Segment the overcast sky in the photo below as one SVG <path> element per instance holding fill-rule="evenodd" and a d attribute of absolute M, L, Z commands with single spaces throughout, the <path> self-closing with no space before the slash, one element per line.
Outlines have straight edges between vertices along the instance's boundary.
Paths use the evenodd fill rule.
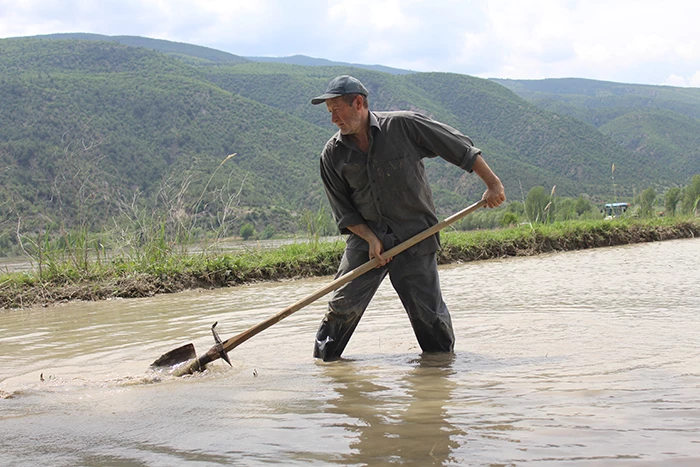
<path fill-rule="evenodd" d="M 343 62 L 383 65 L 419 71 L 445 71 L 484 77 L 527 79 L 579 77 L 618 82 L 700 87 L 700 2 L 690 0 L 263 0 L 0 0 L 0 38 L 66 32 L 85 32 L 109 35 L 135 35 L 207 46 L 242 56 L 287 56 L 299 54 Z"/>

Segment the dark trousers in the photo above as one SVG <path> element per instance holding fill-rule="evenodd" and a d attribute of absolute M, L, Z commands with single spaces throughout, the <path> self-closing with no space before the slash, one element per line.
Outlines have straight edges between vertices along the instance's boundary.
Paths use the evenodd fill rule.
<path fill-rule="evenodd" d="M 421 349 L 425 352 L 451 352 L 454 347 L 454 334 L 450 316 L 441 294 L 435 253 L 413 257 L 407 251 L 395 256 L 386 266 L 369 271 L 336 290 L 329 301 L 328 310 L 317 332 L 314 350 L 314 357 L 329 361 L 340 357 L 371 300 L 382 281 L 388 273 L 392 284 L 404 306 Z M 336 278 L 369 261 L 367 251 L 346 249 L 343 255 Z M 384 245 L 388 249 L 394 245 Z"/>

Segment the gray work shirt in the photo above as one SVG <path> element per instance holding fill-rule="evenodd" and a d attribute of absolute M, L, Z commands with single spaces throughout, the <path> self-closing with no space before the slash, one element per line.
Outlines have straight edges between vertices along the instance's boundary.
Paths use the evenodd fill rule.
<path fill-rule="evenodd" d="M 402 242 L 437 223 L 433 199 L 422 159 L 438 156 L 471 173 L 473 163 L 481 151 L 473 146 L 472 140 L 451 127 L 414 112 L 400 111 L 396 112 L 369 112 L 370 137 L 368 154 L 363 153 L 351 139 L 338 132 L 327 143 L 321 155 L 320 164 L 321 175 L 333 214 L 341 233 L 349 235 L 346 248 L 368 250 L 367 242 L 347 229 L 349 225 L 367 224 L 381 240 L 391 231 Z M 436 234 L 408 250 L 413 254 L 425 254 L 439 249 L 439 238 Z"/>

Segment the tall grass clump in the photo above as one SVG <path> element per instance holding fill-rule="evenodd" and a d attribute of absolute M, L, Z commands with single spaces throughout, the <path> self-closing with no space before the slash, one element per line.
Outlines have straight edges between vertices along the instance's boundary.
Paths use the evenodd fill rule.
<path fill-rule="evenodd" d="M 323 203 L 321 203 L 316 211 L 312 211 L 307 209 L 302 212 L 300 222 L 308 234 L 313 246 L 318 245 L 320 237 L 325 236 L 334 235 L 338 233 L 336 225 L 332 218 L 332 216 L 327 212 Z"/>
<path fill-rule="evenodd" d="M 153 196 L 146 199 L 138 190 L 126 195 L 92 182 L 93 176 L 99 169 L 100 157 L 83 161 L 67 150 L 62 159 L 69 161 L 57 178 L 66 182 L 53 184 L 54 195 L 59 201 L 59 214 L 64 209 L 70 209 L 75 221 L 73 225 L 67 225 L 60 216 L 55 220 L 47 218 L 46 227 L 23 232 L 21 220 L 16 228 L 16 237 L 21 251 L 28 259 L 32 267 L 35 283 L 47 285 L 67 284 L 98 280 L 107 277 L 118 277 L 128 274 L 162 274 L 171 272 L 192 261 L 191 249 L 203 228 L 209 230 L 205 244 L 199 246 L 199 252 L 205 251 L 220 241 L 228 234 L 240 196 L 240 187 L 231 186 L 231 175 L 226 183 L 214 186 L 212 181 L 224 164 L 236 154 L 231 154 L 222 160 L 203 184 L 198 195 L 192 195 L 195 176 L 190 174 L 166 178 Z M 95 222 L 106 213 L 111 213 L 111 222 Z M 71 204 L 60 201 L 70 198 Z M 78 196 L 68 196 L 76 191 Z M 94 225 L 104 226 L 97 230 Z"/>

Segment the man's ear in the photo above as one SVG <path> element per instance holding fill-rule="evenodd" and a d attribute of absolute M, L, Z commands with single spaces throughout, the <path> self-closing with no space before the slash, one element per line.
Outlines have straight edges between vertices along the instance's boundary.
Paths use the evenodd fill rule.
<path fill-rule="evenodd" d="M 353 107 L 358 111 L 362 109 L 364 105 L 363 98 L 363 96 L 358 94 L 353 101 Z"/>

